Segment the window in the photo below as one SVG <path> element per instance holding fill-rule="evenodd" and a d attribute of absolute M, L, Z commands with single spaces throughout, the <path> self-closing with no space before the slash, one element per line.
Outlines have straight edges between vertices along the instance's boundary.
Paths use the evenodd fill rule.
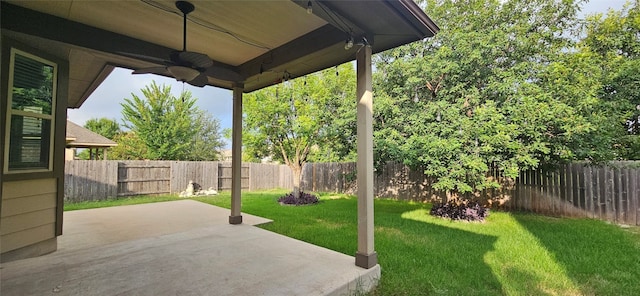
<path fill-rule="evenodd" d="M 9 77 L 9 85 L 6 132 L 6 138 L 5 163 L 4 171 L 9 173 L 16 172 L 48 171 L 52 170 L 54 121 L 55 117 L 55 99 L 57 75 L 57 65 L 51 62 L 35 56 L 15 49 L 11 49 Z"/>

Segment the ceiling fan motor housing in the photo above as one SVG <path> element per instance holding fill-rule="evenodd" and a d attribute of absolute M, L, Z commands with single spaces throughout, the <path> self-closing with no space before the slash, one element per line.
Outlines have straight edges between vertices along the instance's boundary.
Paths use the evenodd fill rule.
<path fill-rule="evenodd" d="M 194 5 L 189 2 L 185 1 L 176 1 L 175 6 L 185 15 L 191 12 L 195 9 Z"/>

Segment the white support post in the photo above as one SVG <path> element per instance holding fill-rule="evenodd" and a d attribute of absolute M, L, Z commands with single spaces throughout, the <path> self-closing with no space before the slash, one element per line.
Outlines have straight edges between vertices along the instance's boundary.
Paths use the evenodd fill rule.
<path fill-rule="evenodd" d="M 356 265 L 368 269 L 377 265 L 377 254 L 374 249 L 374 208 L 373 191 L 374 185 L 373 180 L 373 111 L 371 53 L 371 48 L 368 44 L 359 49 L 356 55 L 357 65 L 357 97 L 358 101 L 357 108 L 357 186 L 358 208 L 358 246 L 356 256 Z"/>
<path fill-rule="evenodd" d="M 243 85 L 233 87 L 232 135 L 232 178 L 231 201 L 231 214 L 229 217 L 229 224 L 242 224 L 241 207 L 241 186 L 242 146 L 242 107 Z"/>

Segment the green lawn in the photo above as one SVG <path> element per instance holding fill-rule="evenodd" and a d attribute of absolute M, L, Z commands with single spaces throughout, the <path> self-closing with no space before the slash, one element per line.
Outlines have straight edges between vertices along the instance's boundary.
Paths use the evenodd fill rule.
<path fill-rule="evenodd" d="M 69 211 L 86 209 L 108 207 L 126 205 L 131 205 L 158 202 L 178 200 L 183 199 L 179 197 L 174 195 L 167 195 L 165 196 L 135 196 L 126 198 L 112 199 L 107 200 L 103 201 L 89 201 L 73 203 L 65 203 L 64 207 L 64 211 Z"/>
<path fill-rule="evenodd" d="M 402 202 L 390 200 L 375 200 L 376 248 L 382 268 L 382 280 L 374 295 L 632 295 L 636 295 L 640 289 L 640 228 L 625 229 L 596 220 L 552 218 L 529 214 L 493 212 L 485 223 L 461 223 L 434 218 L 428 215 L 429 204 Z M 342 195 L 323 194 L 319 205 L 298 207 L 278 205 L 275 200 L 285 191 L 273 191 L 258 193 L 243 193 L 243 212 L 273 219 L 273 223 L 262 226 L 263 228 L 353 256 L 356 249 L 356 198 Z M 196 198 L 200 201 L 229 208 L 230 198 L 229 193 L 223 193 L 219 196 Z"/>

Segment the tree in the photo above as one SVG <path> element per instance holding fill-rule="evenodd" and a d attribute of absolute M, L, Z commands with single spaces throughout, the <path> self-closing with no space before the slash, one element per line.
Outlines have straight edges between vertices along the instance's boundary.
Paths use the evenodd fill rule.
<path fill-rule="evenodd" d="M 113 140 L 115 136 L 121 132 L 120 127 L 116 120 L 105 118 L 92 118 L 87 120 L 84 127 L 88 129 L 109 139 Z"/>
<path fill-rule="evenodd" d="M 640 159 L 640 1 L 637 0 L 633 2 L 628 2 L 623 10 L 619 11 L 610 10 L 606 15 L 598 14 L 592 15 L 587 18 L 584 29 L 586 35 L 579 45 L 579 54 L 592 57 L 590 61 L 595 67 L 591 74 L 600 82 L 598 98 L 600 101 L 602 118 L 599 132 L 610 136 L 606 140 L 616 159 Z"/>
<path fill-rule="evenodd" d="M 297 199 L 300 189 L 300 181 L 303 165 L 311 159 L 339 159 L 353 153 L 355 141 L 353 137 L 355 128 L 355 73 L 352 65 L 348 63 L 335 68 L 290 81 L 249 94 L 244 101 L 244 113 L 243 140 L 247 154 L 258 159 L 269 156 L 288 165 L 294 173 L 293 193 Z"/>
<path fill-rule="evenodd" d="M 574 45 L 569 32 L 576 28 L 579 5 L 582 1 L 524 0 L 501 1 L 497 0 L 430 0 L 423 3 L 442 30 L 436 37 L 386 52 L 376 58 L 377 73 L 374 79 L 376 94 L 374 133 L 376 160 L 378 165 L 388 160 L 399 160 L 416 169 L 422 169 L 426 175 L 436 179 L 434 187 L 455 195 L 501 186 L 495 179 L 486 177 L 488 172 L 494 166 L 503 177 L 516 178 L 520 170 L 554 165 L 574 159 L 598 158 L 603 148 L 586 136 L 596 128 L 585 114 L 595 106 L 596 87 L 585 71 L 567 72 L 572 62 L 582 66 L 584 62 L 573 59 L 569 51 Z M 585 146 L 595 149 L 580 149 Z"/>
<path fill-rule="evenodd" d="M 126 131 L 128 132 L 123 132 L 115 136 L 113 140 L 118 144 L 117 146 L 110 148 L 110 159 L 127 160 L 142 160 L 147 159 L 148 150 L 144 142 L 139 138 L 137 134 L 131 131 Z"/>
<path fill-rule="evenodd" d="M 93 132 L 112 140 L 121 132 L 119 124 L 114 120 L 106 118 L 91 118 L 85 122 L 84 127 Z M 78 154 L 78 158 L 86 160 L 90 158 L 89 151 L 85 149 Z M 96 154 L 96 159 L 102 159 L 102 151 L 97 149 Z M 113 158 L 113 155 L 110 157 Z"/>
<path fill-rule="evenodd" d="M 113 140 L 120 132 L 120 126 L 117 121 L 107 118 L 91 118 L 84 123 L 84 128 L 85 128 L 91 131 L 108 139 Z M 78 154 L 78 158 L 86 160 L 90 158 L 89 151 L 85 149 Z M 103 156 L 101 150 L 96 151 L 96 155 L 95 159 L 101 159 Z"/>
<path fill-rule="evenodd" d="M 187 154 L 187 160 L 198 161 L 211 161 L 220 159 L 220 152 L 225 144 L 221 138 L 220 123 L 218 119 L 212 117 L 212 115 L 201 110 L 197 110 L 194 115 L 194 127 L 197 131 L 190 146 L 190 148 Z"/>
<path fill-rule="evenodd" d="M 189 159 L 189 153 L 195 137 L 198 131 L 192 120 L 198 111 L 190 92 L 183 92 L 179 98 L 172 96 L 170 86 L 159 86 L 154 82 L 141 90 L 145 98 L 139 97 L 132 93 L 132 98 L 126 98 L 122 106 L 122 113 L 125 127 L 129 128 L 134 135 L 139 138 L 146 148 L 144 159 L 157 160 L 184 160 Z"/>

